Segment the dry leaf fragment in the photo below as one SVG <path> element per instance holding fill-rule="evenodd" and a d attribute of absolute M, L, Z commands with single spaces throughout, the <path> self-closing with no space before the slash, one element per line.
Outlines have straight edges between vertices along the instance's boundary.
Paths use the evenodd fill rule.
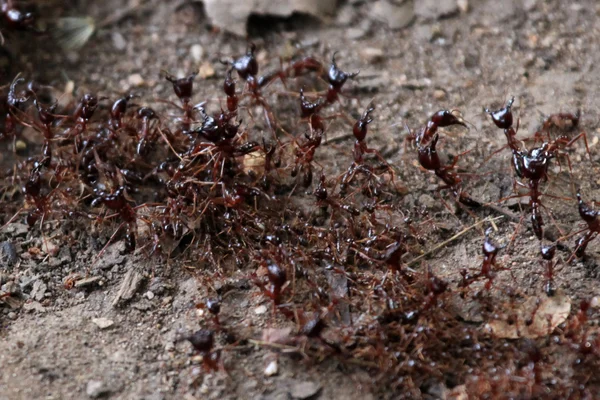
<path fill-rule="evenodd" d="M 536 338 L 545 336 L 550 334 L 557 326 L 565 321 L 569 315 L 571 308 L 571 301 L 569 297 L 563 294 L 557 294 L 551 297 L 543 296 L 529 298 L 516 311 L 517 317 L 517 321 L 511 324 L 503 320 L 495 320 L 488 323 L 484 328 L 494 336 L 500 338 L 514 339 L 521 338 Z"/>

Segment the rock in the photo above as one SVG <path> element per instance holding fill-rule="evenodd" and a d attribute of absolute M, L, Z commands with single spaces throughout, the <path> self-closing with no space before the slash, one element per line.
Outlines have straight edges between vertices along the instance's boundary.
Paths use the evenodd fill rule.
<path fill-rule="evenodd" d="M 36 280 L 33 285 L 32 292 L 31 290 L 30 297 L 37 301 L 41 301 L 44 299 L 44 295 L 47 289 L 47 285 L 42 281 L 40 280 Z"/>
<path fill-rule="evenodd" d="M 292 387 L 290 391 L 291 397 L 295 399 L 309 399 L 314 397 L 320 392 L 321 388 L 320 384 L 314 382 L 308 381 L 301 382 L 295 383 Z"/>
<path fill-rule="evenodd" d="M 398 6 L 390 3 L 386 0 L 380 0 L 373 4 L 371 14 L 374 18 L 383 22 L 392 30 L 396 30 L 401 29 L 409 25 L 414 19 L 414 6 L 411 1 L 407 1 Z"/>
<path fill-rule="evenodd" d="M 446 98 L 446 93 L 444 90 L 438 89 L 434 91 L 433 95 L 436 100 L 442 100 Z"/>
<path fill-rule="evenodd" d="M 148 300 L 152 300 L 155 296 L 153 292 L 151 291 L 147 291 L 144 295 Z"/>
<path fill-rule="evenodd" d="M 256 0 L 250 1 L 228 0 L 205 0 L 203 1 L 206 14 L 213 24 L 227 31 L 240 36 L 246 36 L 247 30 L 247 20 L 250 15 L 270 15 L 284 17 L 290 17 L 294 12 L 309 14 L 319 18 L 323 17 L 334 12 L 337 5 L 337 0 L 281 0 L 277 1 L 269 0 Z"/>
<path fill-rule="evenodd" d="M 29 229 L 28 225 L 20 223 L 17 223 L 13 222 L 4 228 L 4 232 L 16 237 L 18 236 L 22 236 L 26 235 L 29 230 Z"/>
<path fill-rule="evenodd" d="M 86 394 L 91 398 L 98 398 L 105 395 L 109 393 L 110 391 L 102 381 L 93 380 L 89 380 L 87 384 L 86 389 Z"/>
<path fill-rule="evenodd" d="M 260 315 L 261 315 L 267 312 L 267 307 L 264 305 L 260 305 L 262 306 L 257 307 L 254 311 L 255 314 Z"/>
<path fill-rule="evenodd" d="M 419 0 L 415 2 L 415 14 L 419 16 L 424 19 L 438 19 L 450 16 L 457 13 L 459 9 L 458 5 L 456 0 Z"/>
<path fill-rule="evenodd" d="M 30 311 L 45 312 L 45 307 L 42 306 L 41 303 L 37 302 L 38 301 L 34 301 L 32 302 L 28 302 L 23 305 L 23 309 L 26 311 Z"/>
<path fill-rule="evenodd" d="M 433 208 L 436 204 L 434 198 L 427 194 L 423 194 L 419 197 L 418 202 L 419 206 L 423 206 L 427 208 Z"/>
<path fill-rule="evenodd" d="M 113 32 L 111 38 L 114 46 L 116 50 L 121 51 L 125 50 L 127 46 L 127 42 L 123 36 L 120 32 L 116 31 L 117 32 Z"/>
<path fill-rule="evenodd" d="M 5 241 L 0 243 L 0 268 L 5 268 L 9 266 L 12 266 L 17 263 L 18 259 L 16 247 L 11 241 Z"/>
<path fill-rule="evenodd" d="M 96 325 L 101 329 L 106 329 L 114 325 L 114 321 L 110 319 L 102 317 L 100 318 L 92 318 L 92 322 Z"/>
<path fill-rule="evenodd" d="M 190 54 L 194 61 L 199 62 L 201 61 L 204 54 L 204 50 L 202 46 L 199 44 L 195 44 L 190 47 Z"/>
<path fill-rule="evenodd" d="M 139 289 L 144 278 L 141 274 L 133 269 L 130 269 L 127 273 L 123 279 L 121 286 L 117 294 L 113 300 L 112 305 L 113 307 L 117 305 L 122 301 L 127 301 L 133 298 L 135 294 Z"/>
<path fill-rule="evenodd" d="M 457 0 L 457 5 L 461 12 L 463 13 L 467 13 L 469 10 L 469 4 L 468 0 Z"/>
<path fill-rule="evenodd" d="M 215 70 L 211 63 L 207 62 L 203 62 L 205 63 L 202 63 L 199 69 L 198 74 L 200 77 L 204 79 L 212 77 L 215 75 Z"/>
<path fill-rule="evenodd" d="M 366 62 L 371 63 L 376 63 L 381 61 L 384 57 L 384 52 L 381 48 L 367 47 L 366 48 L 362 48 L 360 51 L 360 55 Z"/>
<path fill-rule="evenodd" d="M 142 86 L 145 82 L 143 78 L 139 73 L 136 73 L 129 76 L 127 82 L 128 80 L 129 85 L 136 87 Z"/>
<path fill-rule="evenodd" d="M 267 366 L 264 371 L 264 375 L 268 377 L 270 377 L 278 374 L 278 363 L 276 360 L 272 360 Z"/>

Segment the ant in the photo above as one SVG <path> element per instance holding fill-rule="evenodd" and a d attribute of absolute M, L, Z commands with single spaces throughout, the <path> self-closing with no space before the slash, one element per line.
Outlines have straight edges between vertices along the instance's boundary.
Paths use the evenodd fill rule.
<path fill-rule="evenodd" d="M 550 246 L 543 246 L 541 249 L 542 263 L 545 267 L 546 273 L 546 281 L 544 285 L 544 289 L 545 293 L 549 296 L 553 296 L 555 294 L 556 290 L 554 282 L 554 269 L 556 265 L 553 260 L 556 252 L 556 248 L 555 244 Z"/>
<path fill-rule="evenodd" d="M 110 111 L 110 116 L 109 125 L 116 131 L 123 127 L 123 117 L 127 110 L 130 101 L 134 98 L 139 96 L 133 94 L 129 94 L 116 100 L 112 105 Z"/>
<path fill-rule="evenodd" d="M 350 73 L 342 70 L 338 67 L 335 59 L 337 52 L 334 52 L 332 56 L 331 63 L 328 72 L 327 77 L 327 81 L 329 85 L 325 98 L 326 98 L 327 103 L 331 104 L 338 100 L 341 92 L 342 88 L 348 79 L 354 79 L 361 71 L 357 71 Z"/>
<path fill-rule="evenodd" d="M 16 131 L 17 122 L 20 122 L 15 115 L 17 112 L 22 112 L 21 107 L 24 104 L 28 102 L 30 92 L 28 89 L 17 94 L 16 89 L 18 84 L 25 81 L 24 78 L 21 78 L 17 75 L 10 85 L 6 100 L 7 108 L 7 113 L 4 122 L 4 131 L 0 136 L 3 137 L 13 137 Z"/>
<path fill-rule="evenodd" d="M 2 19 L 8 28 L 14 30 L 35 30 L 35 25 L 36 17 L 34 13 L 29 11 L 24 11 L 18 8 L 16 4 L 16 0 L 0 0 L 0 12 Z"/>
<path fill-rule="evenodd" d="M 323 118 L 318 114 L 325 104 L 321 98 L 315 102 L 309 101 L 304 95 L 303 88 L 300 91 L 300 99 L 301 117 L 308 120 L 310 129 L 305 134 L 306 141 L 296 148 L 296 162 L 291 173 L 292 177 L 296 177 L 299 171 L 303 171 L 303 177 L 302 181 L 305 188 L 311 185 L 313 176 L 312 171 L 312 164 L 316 150 L 321 144 L 325 128 Z"/>
<path fill-rule="evenodd" d="M 570 147 L 576 140 L 583 138 L 587 145 L 587 140 L 584 133 L 583 133 L 569 140 L 566 136 L 561 136 L 551 142 L 544 142 L 541 146 L 530 149 L 524 148 L 516 138 L 516 131 L 513 127 L 513 118 L 511 109 L 515 98 L 511 98 L 503 109 L 495 111 L 485 110 L 491 117 L 495 125 L 504 130 L 507 140 L 507 145 L 512 153 L 512 166 L 518 178 L 527 180 L 527 185 L 516 181 L 517 185 L 529 187 L 529 203 L 532 211 L 531 220 L 532 226 L 534 233 L 539 240 L 542 240 L 544 223 L 540 208 L 542 207 L 541 199 L 540 182 L 548 180 L 548 169 L 550 164 L 550 160 L 556 157 L 561 149 L 565 147 Z"/>
<path fill-rule="evenodd" d="M 167 73 L 165 77 L 166 80 L 172 83 L 174 92 L 182 103 L 182 107 L 177 107 L 183 110 L 183 117 L 181 120 L 181 131 L 186 134 L 190 131 L 192 123 L 194 119 L 192 114 L 195 107 L 190 106 L 190 102 L 193 92 L 193 86 L 194 80 L 198 73 L 199 72 L 194 72 L 185 77 L 178 79 Z"/>
<path fill-rule="evenodd" d="M 195 351 L 201 355 L 204 369 L 208 372 L 218 370 L 218 366 L 220 358 L 220 351 L 213 349 L 215 343 L 213 331 L 208 329 L 200 329 L 191 335 L 183 338 L 182 339 L 190 342 Z"/>
<path fill-rule="evenodd" d="M 592 209 L 588 204 L 584 202 L 580 193 L 577 193 L 578 206 L 578 210 L 580 217 L 587 225 L 586 231 L 576 242 L 575 255 L 579 258 L 584 257 L 587 246 L 600 232 L 600 221 L 598 218 L 598 211 Z"/>
<path fill-rule="evenodd" d="M 393 182 L 395 179 L 395 174 L 392 168 L 385 160 L 378 150 L 368 147 L 366 140 L 368 130 L 368 126 L 373 120 L 371 113 L 376 109 L 371 103 L 355 123 L 353 127 L 353 134 L 356 140 L 354 145 L 354 149 L 353 153 L 354 159 L 353 163 L 342 177 L 340 186 L 342 191 L 351 183 L 357 172 L 361 172 L 371 178 L 375 178 L 373 167 L 367 165 L 364 160 L 365 154 L 374 154 L 379 159 L 383 166 L 391 175 Z M 371 190 L 368 192 L 378 192 L 378 190 Z"/>
<path fill-rule="evenodd" d="M 315 189 L 314 194 L 318 201 L 318 203 L 325 205 L 324 207 L 330 206 L 336 209 L 341 209 L 348 212 L 353 216 L 360 216 L 360 210 L 350 205 L 345 204 L 341 204 L 334 199 L 329 196 L 327 190 L 325 186 L 325 176 L 321 175 L 317 188 Z"/>
<path fill-rule="evenodd" d="M 113 193 L 107 193 L 97 188 L 93 189 L 96 196 L 95 203 L 102 203 L 109 209 L 117 212 L 122 222 L 119 228 L 126 224 L 125 242 L 127 251 L 133 251 L 136 247 L 136 239 L 135 235 L 136 223 L 137 218 L 135 209 L 130 205 L 125 195 L 125 188 L 121 186 Z"/>
<path fill-rule="evenodd" d="M 281 304 L 282 295 L 288 287 L 286 286 L 287 280 L 287 274 L 285 269 L 280 267 L 278 264 L 272 261 L 268 262 L 264 260 L 260 264 L 267 269 L 267 277 L 270 284 L 266 285 L 254 276 L 253 281 L 262 291 L 264 295 L 272 299 L 274 308 Z"/>
<path fill-rule="evenodd" d="M 460 157 L 467 152 L 455 156 L 450 164 L 444 165 L 441 160 L 437 152 L 436 146 L 439 139 L 439 135 L 437 131 L 439 127 L 446 127 L 454 125 L 459 125 L 467 127 L 466 123 L 461 119 L 448 110 L 441 110 L 432 115 L 425 127 L 421 129 L 414 135 L 407 126 L 409 133 L 409 140 L 414 140 L 417 145 L 418 159 L 420 164 L 424 169 L 432 171 L 447 185 L 445 187 L 450 189 L 459 203 L 476 206 L 478 204 L 472 200 L 469 196 L 460 189 L 462 181 L 458 173 L 453 172 Z"/>
<path fill-rule="evenodd" d="M 465 288 L 481 278 L 487 279 L 485 286 L 485 290 L 490 290 L 497 271 L 507 270 L 509 268 L 499 267 L 496 261 L 497 254 L 501 248 L 499 247 L 491 241 L 490 236 L 491 231 L 488 229 L 485 233 L 485 238 L 482 247 L 483 256 L 484 256 L 480 272 L 470 276 L 465 268 L 461 271 L 462 279 L 461 286 Z"/>

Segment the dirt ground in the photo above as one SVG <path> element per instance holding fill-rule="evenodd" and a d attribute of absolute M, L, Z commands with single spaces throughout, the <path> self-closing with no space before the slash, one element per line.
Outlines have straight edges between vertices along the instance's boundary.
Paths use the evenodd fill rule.
<path fill-rule="evenodd" d="M 454 206 L 447 193 L 439 195 L 437 177 L 419 169 L 414 152 L 404 150 L 405 124 L 416 130 L 435 110 L 456 108 L 472 126 L 468 129 L 452 129 L 442 142 L 445 153 L 456 154 L 470 150 L 458 163 L 473 179 L 465 178 L 467 192 L 485 202 L 494 202 L 518 215 L 520 203 L 525 211 L 528 199 L 496 202 L 512 194 L 513 180 L 509 154 L 503 151 L 482 165 L 484 158 L 505 144 L 505 138 L 481 109 L 501 106 L 511 96 L 516 96 L 515 113 L 520 119 L 519 135 L 533 134 L 546 114 L 583 110 L 579 128 L 587 133 L 591 161 L 579 143 L 570 153 L 573 173 L 563 163 L 552 166 L 553 178 L 544 187 L 546 192 L 569 200 L 544 197 L 549 231 L 574 232 L 580 222 L 573 189 L 578 186 L 589 201 L 600 199 L 598 128 L 600 5 L 592 0 L 570 2 L 554 0 L 469 1 L 466 13 L 459 9 L 447 16 L 419 15 L 406 29 L 390 30 L 369 1 L 353 0 L 342 3 L 335 18 L 323 24 L 304 17 L 273 21 L 258 19 L 250 28 L 262 65 L 278 66 L 277 56 L 289 50 L 289 43 L 302 43 L 308 53 L 327 60 L 337 50 L 338 63 L 348 71 L 361 70 L 359 77 L 347 84 L 349 110 L 356 116 L 372 98 L 377 107 L 368 144 L 379 149 L 396 168 L 407 193 L 397 199 L 408 209 L 424 207 L 440 228 L 424 247 L 429 249 L 474 223 L 469 215 L 450 213 Z M 350 367 L 334 359 L 302 360 L 250 343 L 223 351 L 224 371 L 205 373 L 188 343 L 176 339 L 208 323 L 193 305 L 213 293 L 206 277 L 229 294 L 223 299 L 221 321 L 241 336 L 259 338 L 264 329 L 282 325 L 270 313 L 270 303 L 249 281 L 247 271 L 236 270 L 226 274 L 203 270 L 193 257 L 161 259 L 124 254 L 122 242 L 111 244 L 99 260 L 93 262 L 102 247 L 92 235 L 66 223 L 57 223 L 50 232 L 61 230 L 71 241 L 60 242 L 55 257 L 42 257 L 23 250 L 35 239 L 24 224 L 14 223 L 2 229 L 0 240 L 15 243 L 16 257 L 9 263 L 6 249 L 0 274 L 4 282 L 17 279 L 25 300 L 0 309 L 0 399 L 77 399 L 102 397 L 114 399 L 307 399 L 400 398 L 403 394 L 375 385 L 377 373 L 365 368 Z M 173 98 L 170 85 L 159 77 L 163 69 L 180 76 L 200 67 L 204 74 L 197 86 L 198 99 L 218 98 L 226 69 L 218 60 L 244 53 L 248 41 L 211 29 L 199 3 L 162 1 L 98 32 L 82 50 L 63 53 L 45 38 L 31 38 L 35 53 L 17 52 L 24 73 L 36 75 L 61 88 L 73 80 L 78 94 L 88 90 L 112 98 L 132 90 L 146 98 Z M 520 290 L 531 295 L 542 292 L 544 277 L 527 211 L 512 247 L 499 257 L 502 264 L 509 265 Z M 460 268 L 477 268 L 481 263 L 482 233 L 475 228 L 432 254 L 428 261 L 434 272 L 457 284 Z M 591 243 L 586 260 L 563 265 L 557 272 L 556 285 L 575 303 L 600 295 L 597 278 L 600 243 Z M 341 173 L 351 160 L 351 139 L 326 144 L 317 158 L 331 173 Z M 505 218 L 496 221 L 495 241 L 507 245 L 518 224 Z M 91 3 L 86 12 L 100 19 L 121 5 L 119 0 Z M 64 279 L 77 273 L 89 276 L 91 282 L 66 291 Z M 336 123 L 327 131 L 328 139 L 349 133 L 347 125 Z M 263 371 L 275 360 L 279 373 L 267 377 Z M 499 216 L 489 210 L 477 212 L 476 219 Z M 512 277 L 506 272 L 494 284 L 500 286 Z M 124 282 L 140 281 L 123 294 Z M 562 260 L 570 257 L 569 251 L 560 251 Z M 265 21 L 273 24 L 273 29 L 264 29 Z M 564 242 L 573 248 L 573 237 Z M 433 392 L 428 398 L 444 397 Z"/>

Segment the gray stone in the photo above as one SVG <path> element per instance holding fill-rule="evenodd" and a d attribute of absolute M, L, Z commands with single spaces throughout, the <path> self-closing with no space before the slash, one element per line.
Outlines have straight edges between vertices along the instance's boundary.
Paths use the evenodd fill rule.
<path fill-rule="evenodd" d="M 415 14 L 425 19 L 438 19 L 449 16 L 455 14 L 459 11 L 458 4 L 455 0 L 418 0 L 415 4 Z"/>

